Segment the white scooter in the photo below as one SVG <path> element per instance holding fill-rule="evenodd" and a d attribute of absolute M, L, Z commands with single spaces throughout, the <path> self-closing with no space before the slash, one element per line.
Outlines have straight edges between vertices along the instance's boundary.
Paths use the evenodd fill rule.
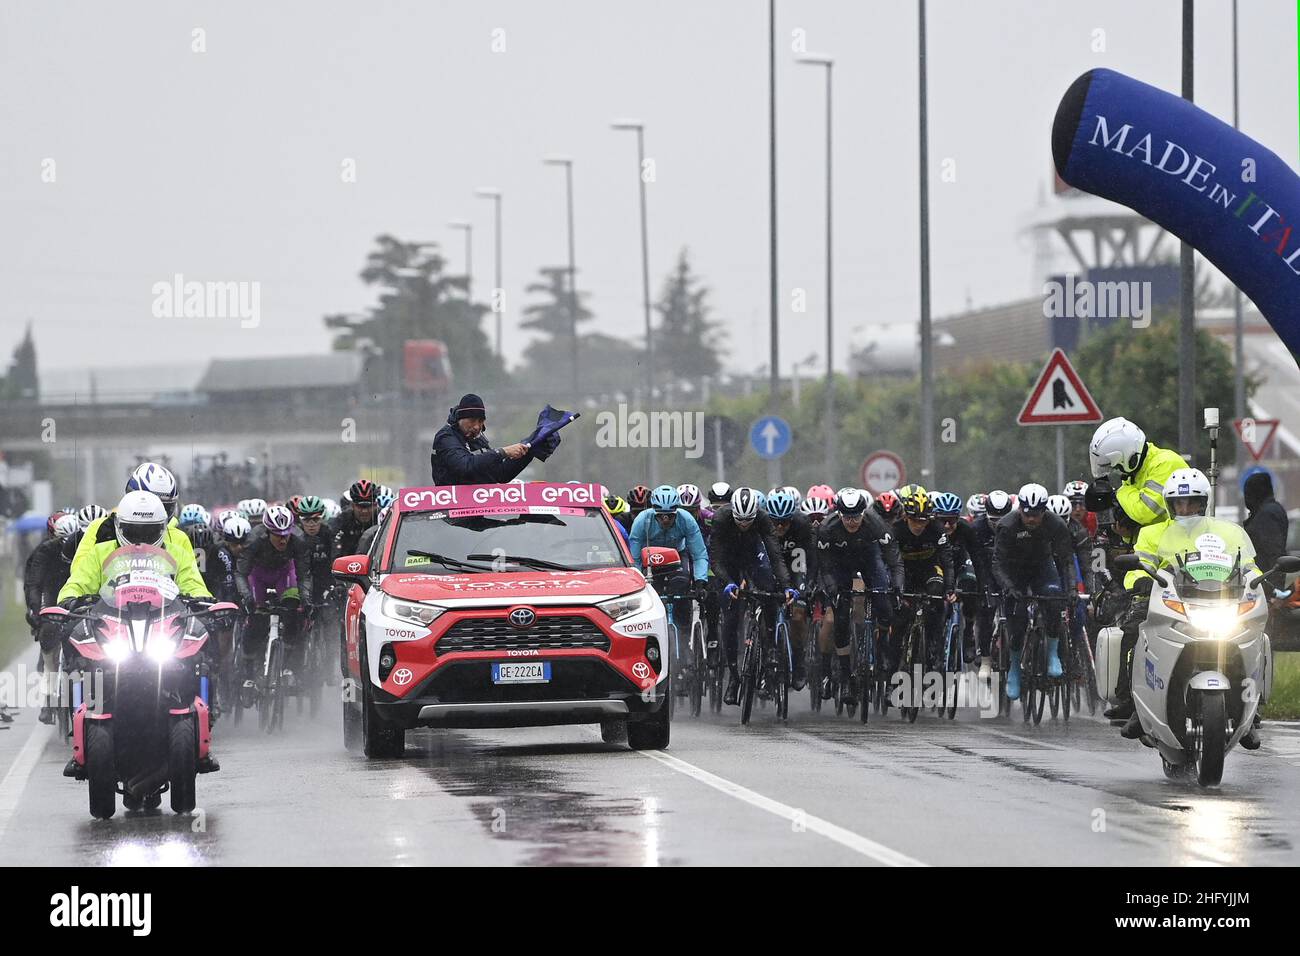
<path fill-rule="evenodd" d="M 1140 742 L 1159 751 L 1166 776 L 1175 780 L 1194 774 L 1201 787 L 1216 787 L 1221 781 L 1224 758 L 1252 726 L 1260 704 L 1267 700 L 1273 677 L 1273 660 L 1269 636 L 1264 632 L 1269 610 L 1262 583 L 1300 570 L 1300 558 L 1284 555 L 1267 574 L 1243 573 L 1239 558 L 1217 570 L 1179 558 L 1177 566 L 1156 571 L 1147 615 L 1133 653 L 1132 699 L 1144 732 Z M 1098 693 L 1113 701 L 1121 666 L 1121 629 L 1113 626 L 1099 632 L 1096 656 Z M 1136 555 L 1124 555 L 1116 559 L 1115 567 L 1124 572 L 1142 569 Z"/>

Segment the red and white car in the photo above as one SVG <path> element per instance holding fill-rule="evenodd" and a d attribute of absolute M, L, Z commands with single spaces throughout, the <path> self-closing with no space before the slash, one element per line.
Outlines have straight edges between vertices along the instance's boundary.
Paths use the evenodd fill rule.
<path fill-rule="evenodd" d="M 375 758 L 402 755 L 406 730 L 421 726 L 465 728 L 600 723 L 606 740 L 626 738 L 634 749 L 665 749 L 671 716 L 664 605 L 632 561 L 595 484 L 530 483 L 402 488 L 367 555 L 340 556 L 333 563 L 334 576 L 350 583 L 344 625 L 347 694 L 344 706 L 344 743 Z"/>

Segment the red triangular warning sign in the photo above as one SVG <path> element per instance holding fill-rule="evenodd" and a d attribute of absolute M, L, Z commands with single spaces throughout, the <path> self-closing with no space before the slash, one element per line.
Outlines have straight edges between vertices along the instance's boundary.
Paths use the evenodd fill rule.
<path fill-rule="evenodd" d="M 1063 350 L 1058 348 L 1053 351 L 1017 417 L 1018 425 L 1055 425 L 1097 423 L 1103 420 L 1102 413 L 1072 366 Z"/>
<path fill-rule="evenodd" d="M 1248 418 L 1234 420 L 1233 425 L 1244 445 L 1250 453 L 1255 461 L 1259 461 L 1266 455 L 1280 423 L 1278 419 L 1256 419 Z"/>

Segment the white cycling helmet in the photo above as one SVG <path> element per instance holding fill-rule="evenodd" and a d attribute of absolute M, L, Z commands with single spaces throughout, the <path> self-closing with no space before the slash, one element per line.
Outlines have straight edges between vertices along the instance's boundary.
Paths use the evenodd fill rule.
<path fill-rule="evenodd" d="M 331 521 L 341 513 L 341 509 L 338 503 L 331 498 L 325 497 L 321 497 L 325 507 L 325 517 L 327 521 Z"/>
<path fill-rule="evenodd" d="M 853 518 L 863 516 L 870 505 L 865 493 L 858 488 L 847 487 L 840 490 L 837 496 L 836 509 L 843 518 Z"/>
<path fill-rule="evenodd" d="M 1068 519 L 1072 513 L 1072 506 L 1069 498 L 1063 495 L 1050 495 L 1047 501 L 1047 507 L 1049 511 L 1063 519 Z"/>
<path fill-rule="evenodd" d="M 248 508 L 246 514 L 250 521 L 259 518 L 265 514 L 268 506 L 266 501 L 261 498 L 251 498 L 246 501 Z M 241 507 L 241 511 L 245 510 Z"/>
<path fill-rule="evenodd" d="M 130 491 L 125 494 L 118 504 L 114 515 L 115 535 L 121 546 L 144 545 L 161 546 L 166 532 L 169 516 L 163 503 L 157 495 L 146 491 Z"/>
<path fill-rule="evenodd" d="M 235 514 L 224 521 L 221 526 L 222 535 L 226 540 L 238 542 L 247 540 L 251 532 L 251 524 L 243 515 Z"/>
<path fill-rule="evenodd" d="M 63 538 L 77 533 L 82 530 L 79 523 L 78 518 L 75 514 L 64 514 L 55 521 L 54 528 L 54 535 L 58 538 Z"/>
<path fill-rule="evenodd" d="M 800 503 L 803 498 L 803 494 L 797 487 L 788 485 L 781 489 L 794 497 L 796 503 Z"/>
<path fill-rule="evenodd" d="M 1089 446 L 1090 466 L 1094 477 L 1099 478 L 1117 470 L 1126 476 L 1136 471 L 1146 445 L 1146 436 L 1142 429 L 1121 416 L 1105 422 L 1095 431 Z"/>
<path fill-rule="evenodd" d="M 697 485 L 690 483 L 683 483 L 677 487 L 680 500 L 681 506 L 685 508 L 695 508 L 701 505 L 702 497 L 700 489 Z"/>
<path fill-rule="evenodd" d="M 1003 490 L 995 489 L 987 494 L 985 504 L 986 514 L 996 519 L 1004 517 L 1012 511 L 1013 503 L 1011 496 Z"/>
<path fill-rule="evenodd" d="M 1084 498 L 1088 489 L 1088 484 L 1081 480 L 1073 480 L 1065 484 L 1062 493 L 1064 496 L 1071 500 Z"/>
<path fill-rule="evenodd" d="M 830 510 L 830 502 L 823 498 L 819 497 L 806 497 L 799 503 L 799 510 L 805 515 L 809 517 L 817 516 L 819 518 L 823 518 L 829 514 Z"/>
<path fill-rule="evenodd" d="M 1017 497 L 1017 506 L 1021 512 L 1035 513 L 1047 509 L 1049 496 L 1045 487 L 1036 483 L 1029 483 L 1021 487 Z"/>
<path fill-rule="evenodd" d="M 78 521 L 80 530 L 83 531 L 87 530 L 90 524 L 99 519 L 107 516 L 109 512 L 101 506 L 94 504 L 84 506 L 75 513 Z"/>
<path fill-rule="evenodd" d="M 1192 468 L 1176 469 L 1170 475 L 1163 488 L 1163 495 L 1169 515 L 1181 524 L 1188 524 L 1200 521 L 1206 514 L 1210 492 L 1210 483 L 1205 474 L 1198 469 Z M 1177 514 L 1173 502 L 1180 499 L 1199 499 L 1199 510 L 1197 514 L 1182 516 Z"/>
<path fill-rule="evenodd" d="M 759 511 L 762 506 L 762 499 L 760 493 L 755 489 L 748 487 L 739 487 L 732 493 L 730 502 L 734 521 L 752 521 L 757 518 Z"/>
<path fill-rule="evenodd" d="M 968 513 L 973 517 L 977 517 L 986 513 L 986 506 L 988 495 L 981 493 L 977 493 L 972 495 L 967 499 L 966 506 Z"/>

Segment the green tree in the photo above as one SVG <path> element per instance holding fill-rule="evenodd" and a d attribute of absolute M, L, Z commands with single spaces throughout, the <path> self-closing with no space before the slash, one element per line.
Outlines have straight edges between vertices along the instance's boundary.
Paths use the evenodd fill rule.
<path fill-rule="evenodd" d="M 335 331 L 334 350 L 360 350 L 373 358 L 367 367 L 379 390 L 385 389 L 400 381 L 403 344 L 410 339 L 438 339 L 446 344 L 453 369 L 461 377 L 480 389 L 501 380 L 502 369 L 481 323 L 490 310 L 482 304 L 466 301 L 466 277 L 445 274 L 446 261 L 433 245 L 404 242 L 388 234 L 377 236 L 375 249 L 370 252 L 359 278 L 379 291 L 379 302 L 365 317 L 337 314 L 324 316 L 325 327 Z"/>
<path fill-rule="evenodd" d="M 39 396 L 39 386 L 35 348 L 30 321 L 23 338 L 14 350 L 12 360 L 7 375 L 0 379 L 0 399 L 9 400 L 36 400 Z"/>
<path fill-rule="evenodd" d="M 683 248 L 672 272 L 665 281 L 655 309 L 659 316 L 659 325 L 652 330 L 657 368 L 664 379 L 669 376 L 692 381 L 717 374 L 721 367 L 719 352 L 724 335 L 720 323 L 710 320 L 711 309 L 708 304 L 709 291 L 692 271 L 688 249 Z"/>

